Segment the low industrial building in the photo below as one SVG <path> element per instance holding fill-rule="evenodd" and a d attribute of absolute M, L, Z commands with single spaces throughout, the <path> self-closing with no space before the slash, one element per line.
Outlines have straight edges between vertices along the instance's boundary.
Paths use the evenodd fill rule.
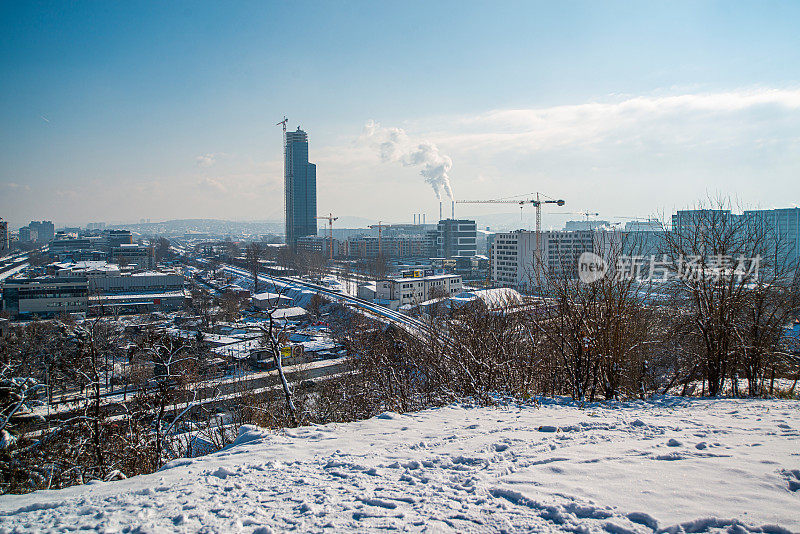
<path fill-rule="evenodd" d="M 281 294 L 269 292 L 263 292 L 252 295 L 251 299 L 251 303 L 254 308 L 258 310 L 266 310 L 274 308 L 278 308 L 287 306 L 292 303 L 292 298 Z"/>
<path fill-rule="evenodd" d="M 2 285 L 3 309 L 13 317 L 26 316 L 52 316 L 64 313 L 88 312 L 89 292 L 88 279 L 84 277 L 52 277 L 48 276 L 37 278 L 10 278 L 5 280 Z"/>
<path fill-rule="evenodd" d="M 385 301 L 391 309 L 398 309 L 402 306 L 419 304 L 432 298 L 459 293 L 462 289 L 462 277 L 458 275 L 443 274 L 439 275 L 421 276 L 415 277 L 411 276 L 405 277 L 381 279 L 376 282 L 376 301 Z"/>
<path fill-rule="evenodd" d="M 101 315 L 119 313 L 135 313 L 155 311 L 169 311 L 179 309 L 185 304 L 184 276 L 176 271 L 155 271 L 125 272 L 116 265 L 101 261 L 88 261 L 71 263 L 54 263 L 47 267 L 51 275 L 34 278 L 9 278 L 3 284 L 3 308 L 13 316 L 51 316 L 56 314 L 81 312 Z"/>

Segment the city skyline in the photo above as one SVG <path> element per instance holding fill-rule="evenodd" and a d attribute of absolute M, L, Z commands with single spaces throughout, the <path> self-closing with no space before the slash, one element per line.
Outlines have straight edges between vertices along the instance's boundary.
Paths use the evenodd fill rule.
<path fill-rule="evenodd" d="M 0 134 L 0 214 L 14 231 L 32 220 L 52 219 L 56 225 L 193 218 L 281 220 L 283 213 L 281 130 L 276 124 L 284 115 L 314 138 L 313 159 L 318 167 L 318 212 L 407 222 L 413 213 L 426 213 L 434 221 L 439 203 L 424 165 L 415 164 L 414 146 L 434 147 L 457 199 L 509 197 L 538 191 L 568 201 L 564 211 L 600 212 L 600 218 L 647 216 L 686 208 L 709 195 L 728 194 L 748 208 L 794 207 L 800 194 L 795 172 L 800 162 L 800 40 L 793 28 L 800 5 L 702 2 L 649 5 L 610 2 L 561 5 L 525 3 L 490 6 L 476 3 L 390 6 L 285 4 L 271 3 L 106 6 L 75 4 L 57 9 L 28 5 L 3 5 L 0 119 L 6 127 Z M 412 152 L 383 154 L 374 132 L 401 135 Z M 488 206 L 458 207 L 458 218 L 498 212 Z M 300 12 L 306 16 L 303 25 L 290 25 Z"/>

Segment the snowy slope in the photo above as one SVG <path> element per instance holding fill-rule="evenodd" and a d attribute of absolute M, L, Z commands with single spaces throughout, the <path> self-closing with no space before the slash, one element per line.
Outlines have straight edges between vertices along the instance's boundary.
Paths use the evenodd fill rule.
<path fill-rule="evenodd" d="M 269 432 L 246 426 L 234 446 L 204 458 L 174 461 L 158 473 L 122 481 L 16 496 L 0 497 L 0 531 L 69 530 L 79 528 L 116 531 L 141 527 L 141 531 L 276 532 L 285 530 L 342 532 L 387 529 L 440 532 L 604 531 L 613 533 L 666 531 L 800 532 L 800 403 L 793 401 L 707 400 L 664 398 L 649 402 L 609 403 L 580 409 L 570 402 L 550 401 L 539 407 L 511 405 L 489 408 L 458 405 L 404 415 L 387 413 L 367 421 Z"/>

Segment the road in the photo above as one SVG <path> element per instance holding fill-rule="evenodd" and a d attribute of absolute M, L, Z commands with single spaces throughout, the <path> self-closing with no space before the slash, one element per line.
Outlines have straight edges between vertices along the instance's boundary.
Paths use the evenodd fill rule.
<path fill-rule="evenodd" d="M 243 392 L 253 395 L 276 389 L 281 387 L 277 369 L 231 377 L 204 380 L 193 385 L 193 391 L 196 395 L 193 404 L 197 410 L 201 407 L 211 410 L 226 407 L 240 402 Z M 283 368 L 289 383 L 299 383 L 305 380 L 320 380 L 340 375 L 348 370 L 347 358 L 340 358 L 287 365 Z M 42 406 L 35 408 L 34 412 L 43 417 L 46 422 L 31 425 L 28 431 L 36 431 L 83 414 L 86 407 L 86 398 L 75 397 L 73 402 L 64 402 L 54 406 Z M 126 404 L 133 401 L 139 390 L 132 390 L 125 393 L 118 391 L 102 395 L 101 406 L 104 417 L 113 417 L 127 412 Z M 171 408 L 167 412 L 181 410 L 191 398 L 187 399 Z M 152 383 L 147 385 L 148 391 L 154 390 L 156 385 Z"/>

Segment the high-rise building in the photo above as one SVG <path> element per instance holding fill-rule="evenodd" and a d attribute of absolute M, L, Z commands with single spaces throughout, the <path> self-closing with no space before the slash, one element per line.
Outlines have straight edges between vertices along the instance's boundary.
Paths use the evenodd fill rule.
<path fill-rule="evenodd" d="M 438 231 L 437 248 L 439 257 L 448 258 L 463 256 L 471 257 L 477 255 L 477 239 L 476 235 L 477 229 L 476 222 L 472 220 L 445 219 L 438 222 Z"/>
<path fill-rule="evenodd" d="M 767 240 L 771 249 L 777 251 L 782 269 L 796 269 L 800 260 L 800 208 L 784 208 L 780 209 L 751 210 L 745 211 L 742 216 L 752 223 L 764 223 L 768 229 Z"/>
<path fill-rule="evenodd" d="M 48 243 L 54 239 L 55 233 L 54 223 L 51 221 L 31 221 L 29 227 L 36 232 L 36 236 L 35 240 L 39 243 Z"/>
<path fill-rule="evenodd" d="M 674 232 L 690 231 L 697 225 L 726 225 L 730 228 L 742 233 L 743 238 L 750 239 L 747 233 L 760 227 L 765 233 L 763 243 L 768 249 L 778 252 L 778 268 L 794 272 L 800 262 L 800 208 L 789 208 L 752 210 L 745 211 L 740 215 L 734 214 L 729 210 L 690 210 L 678 211 L 672 218 L 672 228 Z"/>
<path fill-rule="evenodd" d="M 8 251 L 9 247 L 8 223 L 0 218 L 0 255 L 4 254 Z"/>
<path fill-rule="evenodd" d="M 24 243 L 33 242 L 37 240 L 37 235 L 36 231 L 29 226 L 20 227 L 18 237 L 19 235 L 19 241 Z"/>
<path fill-rule="evenodd" d="M 286 132 L 285 137 L 284 171 L 285 177 L 285 216 L 286 242 L 289 247 L 296 248 L 298 237 L 317 235 L 316 166 L 308 161 L 308 135 L 299 128 L 294 132 Z"/>

